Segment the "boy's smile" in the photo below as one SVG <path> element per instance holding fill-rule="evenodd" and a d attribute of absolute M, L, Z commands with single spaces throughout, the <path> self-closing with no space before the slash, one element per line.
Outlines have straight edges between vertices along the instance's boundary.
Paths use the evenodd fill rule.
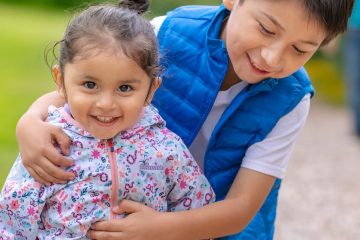
<path fill-rule="evenodd" d="M 310 16 L 305 12 L 304 8 L 299 1 L 292 0 L 282 1 L 260 0 L 245 0 L 242 4 L 237 0 L 223 0 L 225 7 L 231 11 L 229 18 L 221 33 L 221 37 L 225 42 L 231 63 L 234 71 L 229 71 L 225 80 L 232 81 L 228 78 L 238 78 L 249 83 L 256 83 L 269 77 L 280 78 L 288 76 L 297 70 L 307 62 L 320 46 L 325 37 L 325 32 L 321 26 Z"/>

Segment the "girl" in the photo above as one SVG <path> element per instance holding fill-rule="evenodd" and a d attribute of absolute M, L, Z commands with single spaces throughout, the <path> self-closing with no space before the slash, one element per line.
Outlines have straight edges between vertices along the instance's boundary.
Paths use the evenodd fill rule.
<path fill-rule="evenodd" d="M 207 204 L 213 200 L 213 193 L 209 184 L 183 143 L 180 138 L 165 127 L 165 123 L 154 107 L 149 104 L 155 91 L 160 83 L 158 61 L 157 41 L 152 26 L 138 13 L 142 13 L 147 9 L 142 5 L 124 5 L 114 7 L 105 5 L 90 7 L 74 18 L 68 26 L 63 39 L 59 42 L 60 46 L 59 65 L 52 67 L 59 94 L 67 103 L 61 108 L 49 107 L 47 122 L 64 130 L 71 140 L 70 155 L 74 161 L 72 166 L 64 170 L 73 173 L 75 178 L 63 185 L 55 184 L 49 186 L 39 185 L 27 172 L 21 162 L 21 157 L 17 159 L 7 179 L 0 197 L 0 229 L 2 238 L 17 239 L 67 239 L 71 238 L 85 239 L 91 224 L 98 221 L 119 218 L 109 210 L 118 204 L 121 199 L 129 199 L 140 202 L 158 211 L 169 211 L 186 210 Z"/>
<path fill-rule="evenodd" d="M 172 11 L 164 18 L 156 19 L 160 52 L 164 55 L 162 62 L 166 69 L 162 75 L 163 83 L 152 100 L 171 129 L 180 135 L 204 170 L 217 196 L 217 202 L 198 209 L 173 213 L 158 213 L 131 201 L 122 201 L 116 212 L 132 212 L 127 218 L 96 223 L 88 236 L 95 239 L 127 239 L 185 240 L 225 236 L 224 239 L 273 239 L 277 196 L 293 145 L 299 132 L 305 124 L 313 91 L 310 81 L 302 66 L 311 58 L 318 48 L 346 29 L 348 19 L 354 0 L 224 0 L 220 7 L 210 6 L 185 6 Z M 49 102 L 58 102 L 58 96 L 50 94 L 38 100 L 18 124 L 18 136 L 21 152 L 27 157 L 23 160 L 34 176 L 41 181 L 59 181 L 72 175 L 56 168 L 55 164 L 64 165 L 67 160 L 52 151 L 48 137 L 54 136 L 65 150 L 68 142 L 58 130 L 39 120 Z M 41 137 L 37 138 L 38 145 L 33 144 L 30 136 L 37 129 L 43 130 Z M 37 128 L 28 130 L 25 126 L 32 126 Z"/>

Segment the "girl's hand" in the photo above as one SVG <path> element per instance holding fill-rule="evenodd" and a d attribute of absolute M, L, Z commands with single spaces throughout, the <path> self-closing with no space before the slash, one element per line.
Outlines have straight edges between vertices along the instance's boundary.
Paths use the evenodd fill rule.
<path fill-rule="evenodd" d="M 129 214 L 126 218 L 99 222 L 92 225 L 91 230 L 89 230 L 87 235 L 90 239 L 126 240 L 169 240 L 184 239 L 181 237 L 176 237 L 175 231 L 169 217 L 172 213 L 161 213 L 139 203 L 128 200 L 122 200 L 118 207 L 112 210 L 114 213 L 119 214 L 125 213 Z"/>
<path fill-rule="evenodd" d="M 71 142 L 67 135 L 58 127 L 42 121 L 37 115 L 32 115 L 31 113 L 27 113 L 19 120 L 16 131 L 19 149 L 23 164 L 33 178 L 40 183 L 48 185 L 51 183 L 66 183 L 67 180 L 71 180 L 74 176 L 73 173 L 68 173 L 59 167 L 60 166 L 66 167 L 72 165 L 72 160 L 60 154 L 58 150 L 53 146 L 56 144 L 64 155 L 68 155 L 69 149 Z"/>

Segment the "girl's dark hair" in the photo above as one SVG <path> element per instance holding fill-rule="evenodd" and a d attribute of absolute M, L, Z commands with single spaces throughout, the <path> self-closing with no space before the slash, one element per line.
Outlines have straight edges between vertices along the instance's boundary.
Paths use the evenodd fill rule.
<path fill-rule="evenodd" d="M 152 80 L 160 74 L 157 39 L 152 26 L 141 14 L 145 13 L 149 6 L 148 1 L 136 1 L 126 0 L 119 3 L 119 6 L 103 5 L 91 6 L 74 17 L 67 26 L 63 39 L 56 43 L 54 47 L 60 44 L 60 52 L 58 58 L 60 69 L 62 72 L 66 63 L 72 63 L 74 59 L 90 57 L 90 54 L 97 54 L 97 51 L 108 50 L 120 51 L 128 57 L 135 61 L 148 75 Z"/>
<path fill-rule="evenodd" d="M 354 0 L 302 0 L 298 2 L 304 6 L 304 9 L 308 12 L 308 16 L 315 19 L 321 26 L 323 26 L 326 32 L 326 36 L 321 45 L 325 45 L 339 34 L 345 32 L 347 28 L 348 20 L 351 14 L 354 3 Z M 239 0 L 239 4 L 241 4 L 246 0 Z M 294 9 L 295 12 L 299 9 Z"/>

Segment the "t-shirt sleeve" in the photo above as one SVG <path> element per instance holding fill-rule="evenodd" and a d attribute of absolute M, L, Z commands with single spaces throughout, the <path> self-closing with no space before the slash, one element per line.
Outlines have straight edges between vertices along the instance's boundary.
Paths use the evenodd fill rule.
<path fill-rule="evenodd" d="M 284 178 L 289 159 L 293 149 L 296 140 L 301 130 L 304 126 L 310 109 L 310 96 L 308 93 L 293 110 L 281 118 L 276 125 L 264 140 L 249 147 L 243 160 L 241 167 L 247 168 L 253 170 L 273 176 L 280 179 Z"/>

